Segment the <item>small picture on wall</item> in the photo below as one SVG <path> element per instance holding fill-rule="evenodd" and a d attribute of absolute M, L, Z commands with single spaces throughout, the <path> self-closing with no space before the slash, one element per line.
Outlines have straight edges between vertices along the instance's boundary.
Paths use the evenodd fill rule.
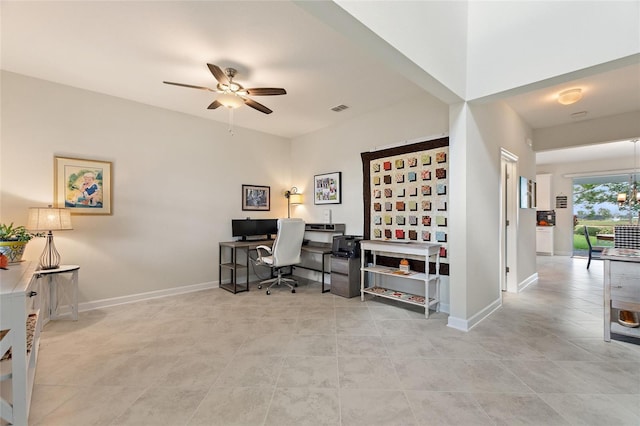
<path fill-rule="evenodd" d="M 314 204 L 341 204 L 341 171 L 314 176 Z M 386 162 L 385 164 L 385 171 L 387 169 Z"/>
<path fill-rule="evenodd" d="M 242 211 L 270 211 L 270 186 L 242 185 Z"/>
<path fill-rule="evenodd" d="M 112 179 L 111 175 L 112 163 L 110 162 L 72 158 L 54 157 L 54 198 L 57 207 L 64 207 L 70 210 L 72 214 L 101 215 L 112 215 Z"/>

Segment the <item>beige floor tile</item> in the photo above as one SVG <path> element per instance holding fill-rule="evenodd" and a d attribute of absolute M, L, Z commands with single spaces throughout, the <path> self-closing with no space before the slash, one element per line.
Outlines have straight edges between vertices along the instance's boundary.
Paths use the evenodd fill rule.
<path fill-rule="evenodd" d="M 144 388 L 113 386 L 92 386 L 88 387 L 79 387 L 78 392 L 60 406 L 45 416 L 35 424 L 38 426 L 63 426 L 110 425 L 113 419 L 125 411 L 143 393 Z"/>
<path fill-rule="evenodd" d="M 289 388 L 279 388 L 275 391 L 264 425 L 269 426 L 340 426 L 340 421 L 338 389 L 311 389 Z"/>
<path fill-rule="evenodd" d="M 543 401 L 539 396 L 530 394 L 479 393 L 474 396 L 484 411 L 496 425 L 538 425 L 542 426 L 569 425 L 570 423 L 561 416 L 550 406 Z"/>
<path fill-rule="evenodd" d="M 382 390 L 340 389 L 341 407 L 341 426 L 403 426 L 418 425 L 412 412 L 411 407 L 403 391 Z"/>
<path fill-rule="evenodd" d="M 173 425 L 184 425 L 206 395 L 208 387 L 199 388 L 192 386 L 187 387 L 173 386 L 150 387 L 129 407 L 113 421 L 112 425 L 127 426 L 140 426 Z"/>
<path fill-rule="evenodd" d="M 387 350 L 381 337 L 376 336 L 358 335 L 354 336 L 350 335 L 337 335 L 337 348 L 339 356 L 351 356 L 370 357 L 375 356 L 380 357 L 384 357 L 388 356 Z"/>
<path fill-rule="evenodd" d="M 539 396 L 571 424 L 591 424 L 596 425 L 637 426 L 640 422 L 640 417 L 617 402 L 614 396 L 586 394 L 544 394 Z"/>
<path fill-rule="evenodd" d="M 283 359 L 281 356 L 235 356 L 227 367 L 218 377 L 215 383 L 216 387 L 246 387 L 269 386 L 274 386 L 279 375 Z"/>
<path fill-rule="evenodd" d="M 336 335 L 311 335 L 295 335 L 288 343 L 286 353 L 288 355 L 326 356 L 336 356 Z"/>
<path fill-rule="evenodd" d="M 253 284 L 250 292 L 234 294 L 218 289 L 155 299 L 80 313 L 79 321 L 51 321 L 43 330 L 31 412 L 31 424 L 76 425 L 135 423 L 147 409 L 163 417 L 155 424 L 240 425 L 291 424 L 381 425 L 428 424 L 586 424 L 601 426 L 601 415 L 608 405 L 616 410 L 615 424 L 632 424 L 640 415 L 640 345 L 602 341 L 602 269 L 586 268 L 586 260 L 547 256 L 538 258 L 539 280 L 519 294 L 503 293 L 503 306 L 467 333 L 447 327 L 447 314 L 432 312 L 428 321 L 422 309 L 367 295 L 365 302 L 320 292 L 320 284 L 302 279 L 296 295 L 280 288 L 268 297 Z M 163 389 L 181 390 L 183 396 L 176 398 Z M 316 406 L 305 405 L 306 400 L 318 401 Z"/>
<path fill-rule="evenodd" d="M 414 414 L 419 424 L 424 425 L 458 426 L 462 425 L 469 426 L 474 426 L 493 425 L 493 422 L 481 408 L 471 394 L 456 392 L 407 391 L 406 394 Z"/>
<path fill-rule="evenodd" d="M 263 425 L 274 390 L 274 387 L 212 387 L 187 424 L 191 426 L 242 426 Z"/>
<path fill-rule="evenodd" d="M 400 382 L 392 363 L 391 359 L 382 357 L 338 357 L 338 362 L 339 382 L 341 388 L 374 389 L 400 389 Z"/>
<path fill-rule="evenodd" d="M 330 356 L 288 356 L 284 358 L 281 372 L 277 384 L 278 387 L 286 387 L 290 388 L 297 387 L 322 388 L 338 388 L 338 367 L 336 357 Z"/>

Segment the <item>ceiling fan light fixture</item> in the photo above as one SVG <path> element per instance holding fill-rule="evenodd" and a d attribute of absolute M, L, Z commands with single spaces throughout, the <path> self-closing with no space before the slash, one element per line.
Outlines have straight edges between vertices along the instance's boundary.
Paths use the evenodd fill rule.
<path fill-rule="evenodd" d="M 244 104 L 244 99 L 239 96 L 235 94 L 231 93 L 224 93 L 218 96 L 217 101 L 225 107 L 233 109 L 238 108 Z"/>
<path fill-rule="evenodd" d="M 570 105 L 575 103 L 579 101 L 582 97 L 582 89 L 578 88 L 574 88 L 560 92 L 557 99 L 560 104 L 565 105 Z"/>

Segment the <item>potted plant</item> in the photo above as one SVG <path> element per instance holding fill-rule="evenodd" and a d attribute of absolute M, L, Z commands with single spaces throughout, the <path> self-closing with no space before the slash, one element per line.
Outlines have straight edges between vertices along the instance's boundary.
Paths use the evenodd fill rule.
<path fill-rule="evenodd" d="M 33 238 L 43 236 L 41 233 L 31 233 L 23 226 L 16 226 L 12 223 L 8 225 L 0 223 L 0 252 L 8 258 L 9 263 L 16 263 L 21 261 L 27 243 Z"/>

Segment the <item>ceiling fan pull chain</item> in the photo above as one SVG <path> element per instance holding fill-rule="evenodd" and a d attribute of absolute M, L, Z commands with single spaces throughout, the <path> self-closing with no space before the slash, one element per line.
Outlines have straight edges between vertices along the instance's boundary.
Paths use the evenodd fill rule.
<path fill-rule="evenodd" d="M 234 124 L 233 120 L 234 114 L 233 108 L 227 108 L 229 111 L 229 126 L 228 131 L 231 135 L 232 136 L 234 135 L 233 128 Z"/>

